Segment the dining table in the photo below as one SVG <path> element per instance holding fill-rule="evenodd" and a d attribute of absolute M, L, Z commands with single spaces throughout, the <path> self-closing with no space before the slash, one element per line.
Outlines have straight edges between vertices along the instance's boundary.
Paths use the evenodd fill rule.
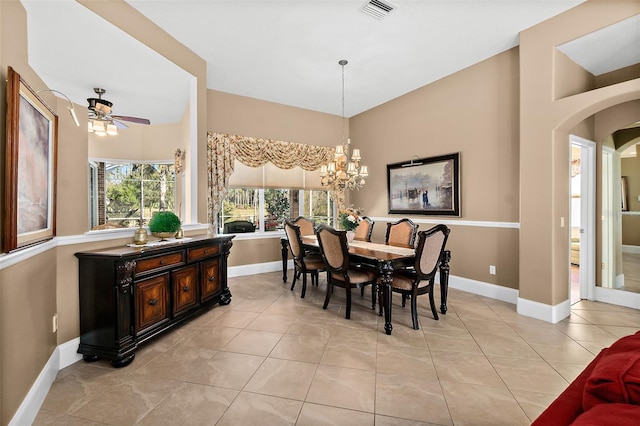
<path fill-rule="evenodd" d="M 415 247 L 408 245 L 383 244 L 358 240 L 348 242 L 349 250 L 349 258 L 350 262 L 368 266 L 376 270 L 380 277 L 376 291 L 382 294 L 382 310 L 378 313 L 385 316 L 384 330 L 388 336 L 393 332 L 392 319 L 391 298 L 393 275 L 395 270 L 413 266 L 415 262 Z M 445 250 L 439 264 L 441 299 L 440 313 L 446 314 L 449 270 L 449 263 L 451 255 L 449 250 Z M 304 235 L 301 239 L 306 251 L 320 253 L 317 237 L 313 235 Z M 289 248 L 288 239 L 284 236 L 281 240 L 282 252 L 283 281 L 287 282 L 287 269 Z"/>

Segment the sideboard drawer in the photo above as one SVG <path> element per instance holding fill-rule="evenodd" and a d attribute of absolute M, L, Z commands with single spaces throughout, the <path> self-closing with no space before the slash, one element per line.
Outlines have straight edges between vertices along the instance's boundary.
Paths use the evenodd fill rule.
<path fill-rule="evenodd" d="M 219 254 L 220 249 L 219 245 L 211 245 L 209 246 L 205 246 L 193 248 L 189 248 L 187 251 L 187 256 L 188 262 L 198 261 L 199 260 L 214 256 Z"/>
<path fill-rule="evenodd" d="M 178 252 L 171 253 L 160 256 L 137 260 L 136 265 L 136 273 L 140 273 L 173 266 L 179 265 L 184 263 L 184 254 L 183 250 Z"/>

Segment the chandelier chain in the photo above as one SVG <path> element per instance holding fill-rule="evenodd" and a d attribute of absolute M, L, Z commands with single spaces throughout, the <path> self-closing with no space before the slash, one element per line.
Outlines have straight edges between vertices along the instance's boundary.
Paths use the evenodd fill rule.
<path fill-rule="evenodd" d="M 343 208 L 345 199 L 345 190 L 359 189 L 365 185 L 365 179 L 368 175 L 367 167 L 360 165 L 361 158 L 359 149 L 354 149 L 350 158 L 350 139 L 346 137 L 345 94 L 345 73 L 344 66 L 349 62 L 346 60 L 341 60 L 337 63 L 342 67 L 341 77 L 342 89 L 342 140 L 340 144 L 336 146 L 334 160 L 326 164 L 322 165 L 320 173 L 322 186 L 330 190 L 331 196 L 341 209 Z"/>

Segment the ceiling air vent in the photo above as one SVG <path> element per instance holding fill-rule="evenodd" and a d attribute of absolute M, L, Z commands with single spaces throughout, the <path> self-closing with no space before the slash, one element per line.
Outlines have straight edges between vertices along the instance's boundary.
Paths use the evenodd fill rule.
<path fill-rule="evenodd" d="M 390 12 L 394 10 L 396 6 L 390 3 L 379 0 L 369 0 L 363 7 L 362 11 L 367 14 L 372 16 L 378 19 L 382 19 L 386 17 Z"/>

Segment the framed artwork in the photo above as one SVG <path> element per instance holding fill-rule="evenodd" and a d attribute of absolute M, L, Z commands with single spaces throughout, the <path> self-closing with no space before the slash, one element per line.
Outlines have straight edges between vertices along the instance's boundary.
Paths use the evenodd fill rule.
<path fill-rule="evenodd" d="M 6 147 L 5 164 L 5 205 L 3 221 L 3 251 L 7 252 L 26 247 L 52 239 L 56 231 L 56 217 L 55 210 L 56 202 L 57 144 L 57 116 L 50 108 L 27 84 L 16 71 L 9 67 L 7 85 Z"/>
<path fill-rule="evenodd" d="M 408 214 L 439 215 L 460 216 L 460 153 L 454 153 L 435 157 L 423 158 L 387 165 L 387 180 L 389 213 Z"/>
<path fill-rule="evenodd" d="M 621 210 L 624 211 L 629 211 L 628 204 L 628 183 L 627 176 L 622 176 L 621 179 Z"/>

